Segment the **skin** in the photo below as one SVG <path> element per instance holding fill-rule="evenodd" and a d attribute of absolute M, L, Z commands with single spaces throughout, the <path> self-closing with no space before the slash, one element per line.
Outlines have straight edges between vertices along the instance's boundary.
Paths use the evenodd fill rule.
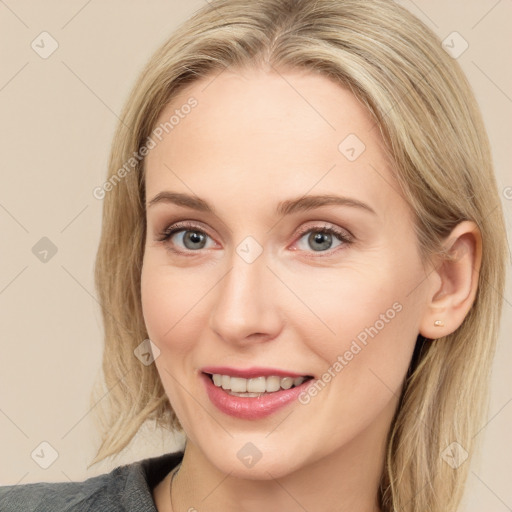
<path fill-rule="evenodd" d="M 147 235 L 142 273 L 142 304 L 148 335 L 161 351 L 155 363 L 167 395 L 186 433 L 187 441 L 183 464 L 173 483 L 174 510 L 223 511 L 378 511 L 377 491 L 384 460 L 385 442 L 418 334 L 433 338 L 444 336 L 460 325 L 476 294 L 475 272 L 480 262 L 480 238 L 472 222 L 461 223 L 445 243 L 460 256 L 448 265 L 422 261 L 414 231 L 413 214 L 400 193 L 378 132 L 365 109 L 350 92 L 324 77 L 300 70 L 276 73 L 254 68 L 220 73 L 195 82 L 173 99 L 159 118 L 163 123 L 192 96 L 199 102 L 150 152 L 146 160 Z M 346 352 L 363 329 L 374 325 L 395 303 L 402 308 L 362 348 L 307 405 L 296 402 L 261 420 L 244 420 L 223 414 L 210 402 L 199 376 L 200 369 L 210 364 L 237 367 L 267 366 L 320 377 Z M 309 194 L 337 194 L 363 202 L 373 210 L 344 205 L 324 206 L 283 216 L 275 213 L 277 203 Z M 196 195 L 212 205 L 216 213 L 207 213 L 167 202 L 149 203 L 162 190 Z M 348 134 L 356 134 L 367 149 L 352 162 L 337 147 Z M 264 251 L 251 264 L 240 257 L 236 249 L 247 236 L 253 237 Z M 172 511 L 169 495 L 170 474 L 152 491 L 158 511 Z M 340 242 L 334 234 L 323 246 L 308 238 L 327 225 L 350 234 L 352 242 Z M 247 468 L 236 455 L 250 441 L 263 455 L 253 467 Z M 174 234 L 169 241 L 159 241 L 160 233 L 178 221 L 189 221 L 197 227 Z M 182 235 L 198 230 L 204 233 L 205 245 L 187 243 Z M 445 327 L 433 327 L 435 319 L 443 319 Z"/>

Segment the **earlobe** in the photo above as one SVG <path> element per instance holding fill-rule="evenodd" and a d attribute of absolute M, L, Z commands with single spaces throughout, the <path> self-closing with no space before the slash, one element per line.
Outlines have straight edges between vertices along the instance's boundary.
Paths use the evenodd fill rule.
<path fill-rule="evenodd" d="M 444 243 L 445 254 L 441 255 L 432 277 L 428 280 L 431 284 L 424 315 L 420 325 L 420 334 L 429 339 L 437 339 L 452 333 L 460 326 L 471 308 L 477 293 L 479 272 L 481 263 L 482 249 L 481 233 L 475 223 L 470 221 L 463 221 L 457 225 L 446 239 Z"/>

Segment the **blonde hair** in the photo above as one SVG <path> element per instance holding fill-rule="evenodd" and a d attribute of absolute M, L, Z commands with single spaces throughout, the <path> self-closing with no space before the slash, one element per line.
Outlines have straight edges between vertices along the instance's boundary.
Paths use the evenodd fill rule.
<path fill-rule="evenodd" d="M 468 471 L 468 460 L 455 470 L 441 458 L 441 451 L 456 441 L 471 455 L 474 449 L 474 437 L 487 410 L 489 375 L 498 331 L 505 271 L 506 241 L 503 216 L 493 170 L 488 140 L 474 96 L 458 63 L 445 52 L 436 36 L 408 11 L 390 0 L 213 0 L 182 25 L 152 57 L 136 83 L 126 105 L 112 145 L 108 176 L 113 179 L 149 138 L 162 111 L 172 98 L 190 83 L 228 68 L 260 66 L 276 70 L 305 69 L 327 77 L 350 89 L 367 108 L 383 138 L 404 193 L 414 213 L 419 244 L 425 257 L 439 253 L 442 241 L 461 220 L 474 220 L 482 233 L 483 253 L 476 299 L 462 325 L 453 334 L 434 341 L 418 338 L 417 347 L 389 435 L 387 456 L 380 487 L 381 511 L 444 512 L 455 510 L 461 498 Z M 98 412 L 103 426 L 103 440 L 93 464 L 124 449 L 146 420 L 154 420 L 158 426 L 180 429 L 154 365 L 144 366 L 134 355 L 134 349 L 148 337 L 142 316 L 140 282 L 145 233 L 144 161 L 138 161 L 105 193 L 101 239 L 96 260 L 95 275 L 105 328 L 103 367 L 107 406 Z"/>

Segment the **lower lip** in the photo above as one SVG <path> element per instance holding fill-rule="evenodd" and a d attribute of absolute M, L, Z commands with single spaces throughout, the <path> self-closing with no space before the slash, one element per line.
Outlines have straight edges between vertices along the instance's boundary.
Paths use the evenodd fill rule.
<path fill-rule="evenodd" d="M 201 376 L 205 384 L 207 393 L 211 401 L 221 412 L 238 418 L 252 420 L 264 418 L 298 399 L 298 397 L 314 379 L 310 379 L 304 382 L 300 385 L 287 390 L 282 390 L 264 394 L 258 397 L 242 397 L 230 395 L 221 387 L 215 386 L 209 376 L 203 373 Z"/>

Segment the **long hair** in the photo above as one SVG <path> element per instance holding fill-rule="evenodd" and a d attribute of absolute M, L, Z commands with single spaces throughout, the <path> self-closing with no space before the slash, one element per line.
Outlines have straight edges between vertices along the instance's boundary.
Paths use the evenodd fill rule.
<path fill-rule="evenodd" d="M 507 252 L 503 215 L 493 171 L 488 140 L 474 96 L 458 63 L 445 51 L 436 36 L 409 12 L 390 0 L 213 0 L 185 22 L 151 58 L 130 94 L 113 141 L 107 179 L 99 194 L 104 202 L 101 238 L 95 268 L 95 279 L 103 316 L 105 335 L 102 394 L 107 393 L 96 410 L 103 429 L 102 442 L 93 463 L 122 451 L 147 419 L 164 428 L 181 428 L 168 400 L 154 364 L 145 366 L 133 352 L 148 337 L 142 316 L 140 283 L 145 234 L 144 146 L 148 144 L 160 113 L 177 93 L 193 81 L 231 69 L 256 66 L 277 72 L 301 69 L 324 75 L 350 90 L 364 104 L 382 136 L 398 180 L 414 214 L 416 234 L 423 258 L 440 253 L 442 240 L 463 220 L 475 221 L 482 235 L 483 252 L 476 299 L 461 326 L 453 333 L 438 340 L 419 339 L 387 441 L 387 454 L 379 491 L 382 512 L 449 512 L 456 509 L 462 495 L 470 460 L 455 469 L 441 456 L 455 441 L 470 457 L 474 450 L 474 437 L 487 411 L 489 376 L 498 333 Z"/>

